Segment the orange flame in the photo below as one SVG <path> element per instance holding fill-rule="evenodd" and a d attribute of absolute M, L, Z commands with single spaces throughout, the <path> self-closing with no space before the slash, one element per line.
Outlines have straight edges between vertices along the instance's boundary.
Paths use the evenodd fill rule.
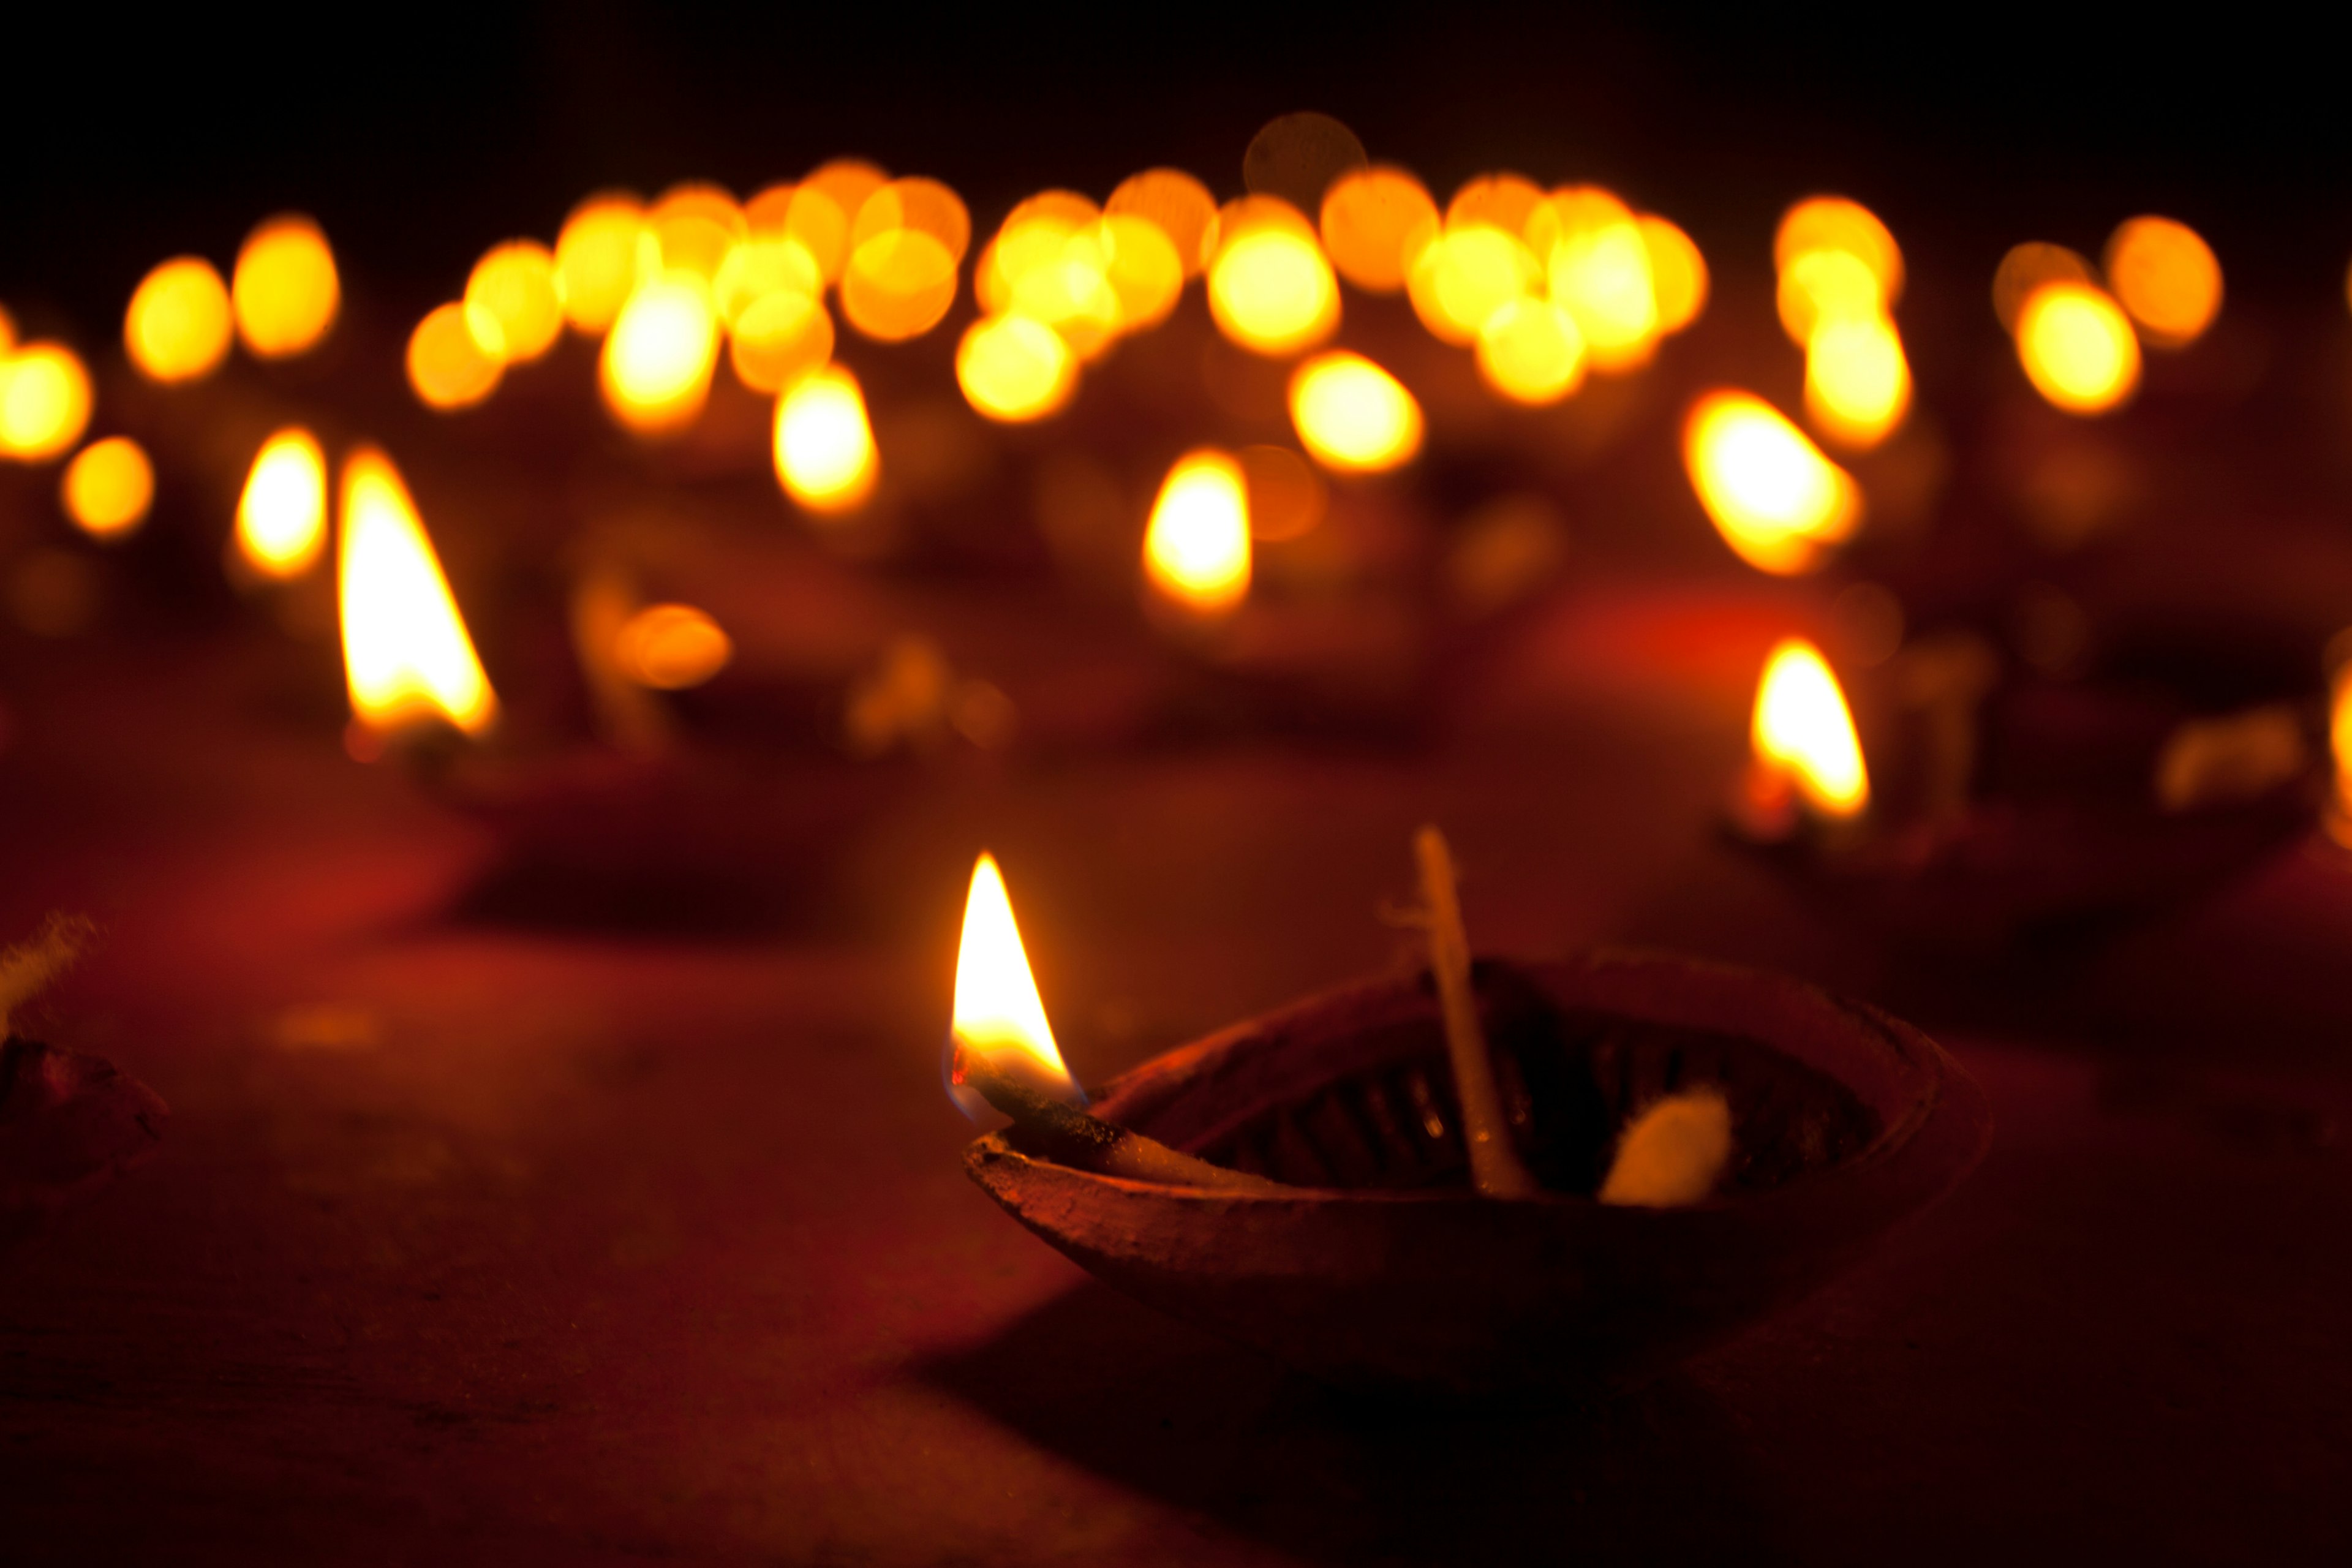
<path fill-rule="evenodd" d="M 2332 752 L 2336 773 L 2336 808 L 2330 830 L 2338 840 L 2352 846 L 2352 665 L 2337 671 L 2334 690 L 2331 721 Z"/>
<path fill-rule="evenodd" d="M 235 537 L 237 550 L 245 563 L 260 576 L 282 581 L 305 574 L 321 554 L 326 534 L 327 477 L 324 454 L 317 439 L 303 426 L 289 426 L 270 436 L 257 454 L 238 503 Z"/>
<path fill-rule="evenodd" d="M 1148 525 L 1143 549 L 1145 574 L 1153 589 L 1169 601 L 1198 616 L 1215 618 L 1237 608 L 1248 595 L 1252 571 L 1251 539 L 1245 480 L 1238 461 L 1221 450 L 1203 447 L 1179 458 L 1164 480 Z"/>
<path fill-rule="evenodd" d="M 1797 427 L 1764 401 L 1742 391 L 1709 392 L 1694 405 L 1684 428 L 1686 469 L 1704 506 L 1727 542 L 1749 564 L 1779 575 L 1807 572 L 1819 565 L 1827 549 L 1850 536 L 1860 518 L 1861 489 L 1845 471 L 1829 460 Z"/>
<path fill-rule="evenodd" d="M 338 575 L 343 648 L 349 690 L 355 718 L 368 729 L 383 732 L 436 714 L 470 734 L 481 734 L 495 721 L 498 705 L 429 540 L 397 470 L 380 450 L 363 447 L 351 455 L 344 467 Z"/>
<path fill-rule="evenodd" d="M 1848 819 L 1860 814 L 1868 805 L 1869 786 L 1857 733 L 1839 683 L 1817 648 L 1801 638 L 1788 638 L 1777 645 L 1769 655 L 1757 693 L 1751 728 L 1751 742 L 1758 768 L 1777 779 L 1791 783 L 1808 804 L 1827 816 Z"/>
<path fill-rule="evenodd" d="M 955 1049 L 973 1052 L 1000 1071 L 1016 1075 L 1053 1096 L 1082 1104 L 1085 1098 L 1069 1074 L 1056 1046 L 1020 937 L 1000 868 L 992 855 L 982 852 L 973 869 L 962 926 L 954 991 L 951 1037 Z"/>

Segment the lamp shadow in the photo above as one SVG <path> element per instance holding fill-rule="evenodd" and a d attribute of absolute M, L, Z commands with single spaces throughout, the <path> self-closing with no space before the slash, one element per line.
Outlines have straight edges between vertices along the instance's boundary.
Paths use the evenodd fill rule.
<path fill-rule="evenodd" d="M 1710 1396 L 1679 1374 L 1592 1405 L 1550 1413 L 1476 1413 L 1378 1405 L 1332 1391 L 1087 1281 L 1043 1304 L 989 1342 L 924 1364 L 920 1376 L 1033 1442 L 1093 1472 L 1310 1563 L 1480 1563 L 1786 1560 L 1730 1417 Z"/>

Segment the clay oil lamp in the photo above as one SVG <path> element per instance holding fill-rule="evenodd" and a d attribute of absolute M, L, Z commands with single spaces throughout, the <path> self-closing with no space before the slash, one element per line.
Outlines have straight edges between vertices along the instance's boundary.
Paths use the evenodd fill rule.
<path fill-rule="evenodd" d="M 1334 1385 L 1414 1398 L 1540 1403 L 1653 1374 L 1803 1296 L 1867 1251 L 1885 1229 L 1959 1181 L 1986 1145 L 1989 1112 L 1973 1081 L 1934 1044 L 1906 1024 L 1789 979 L 1661 954 L 1604 953 L 1558 963 L 1471 962 L 1444 840 L 1428 828 L 1418 842 L 1433 955 L 1429 973 L 1366 982 L 1299 1002 L 1154 1058 L 1090 1096 L 1078 1092 L 1055 1047 L 992 861 L 976 873 L 959 969 L 950 1086 L 969 1110 L 983 1099 L 1013 1121 L 968 1151 L 970 1173 L 1012 1215 L 1107 1283 Z"/>

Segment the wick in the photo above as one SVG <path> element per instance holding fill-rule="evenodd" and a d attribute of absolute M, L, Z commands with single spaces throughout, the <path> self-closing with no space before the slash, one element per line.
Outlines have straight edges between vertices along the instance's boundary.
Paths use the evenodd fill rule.
<path fill-rule="evenodd" d="M 1482 1196 L 1522 1199 L 1541 1190 L 1512 1142 L 1472 990 L 1470 951 L 1458 899 L 1455 869 L 1447 842 L 1435 826 L 1424 826 L 1415 835 L 1414 847 L 1422 880 L 1432 969 L 1439 993 L 1445 1034 L 1464 1121 L 1474 1186 Z"/>

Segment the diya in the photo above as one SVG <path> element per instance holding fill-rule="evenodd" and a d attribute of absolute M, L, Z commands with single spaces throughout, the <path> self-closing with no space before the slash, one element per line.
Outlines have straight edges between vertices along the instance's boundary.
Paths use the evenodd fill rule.
<path fill-rule="evenodd" d="M 1920 1032 L 1874 1009 L 1783 977 L 1659 953 L 1604 952 L 1542 964 L 1469 960 L 1444 910 L 1452 890 L 1433 889 L 1433 973 L 1370 980 L 1248 1020 L 1148 1062 L 1102 1089 L 1085 1115 L 1035 1088 L 1005 1092 L 1008 1054 L 985 1045 L 1034 1004 L 968 1012 L 959 973 L 959 1076 L 1015 1121 L 969 1148 L 969 1173 L 1011 1215 L 1108 1284 L 1339 1388 L 1415 1397 L 1508 1403 L 1568 1399 L 1657 1373 L 1806 1295 L 1865 1253 L 1881 1234 L 1957 1184 L 1987 1147 L 1990 1112 L 1968 1074 Z M 1728 1106 L 1731 1138 L 1699 1192 L 1623 1201 L 1612 1190 L 1644 1107 L 1699 1090 Z M 1456 1070 L 1475 1036 L 1486 1084 Z M 1494 1162 L 1519 1167 L 1517 1184 L 1489 1180 Z M 1501 1112 L 1496 1131 L 1481 1129 L 1480 1099 Z"/>

